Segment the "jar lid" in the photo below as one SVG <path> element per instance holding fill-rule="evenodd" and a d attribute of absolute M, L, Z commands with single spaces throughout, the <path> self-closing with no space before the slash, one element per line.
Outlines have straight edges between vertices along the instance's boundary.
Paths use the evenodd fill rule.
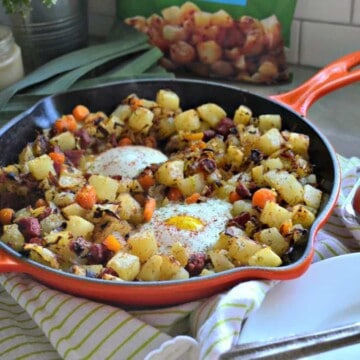
<path fill-rule="evenodd" d="M 2 56 L 6 54 L 10 51 L 11 51 L 14 41 L 11 29 L 10 28 L 6 26 L 0 25 L 0 56 Z"/>

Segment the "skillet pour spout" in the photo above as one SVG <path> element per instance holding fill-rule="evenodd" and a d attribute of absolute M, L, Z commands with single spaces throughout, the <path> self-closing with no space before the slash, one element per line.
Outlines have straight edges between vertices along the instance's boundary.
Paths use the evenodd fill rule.
<path fill-rule="evenodd" d="M 302 252 L 293 263 L 276 268 L 253 266 L 240 267 L 206 276 L 180 280 L 140 282 L 115 282 L 82 277 L 47 267 L 22 256 L 4 243 L 0 242 L 0 272 L 19 272 L 29 274 L 42 283 L 59 290 L 98 301 L 122 305 L 153 307 L 173 305 L 207 297 L 225 290 L 241 281 L 252 279 L 266 279 L 285 280 L 301 276 L 311 264 L 314 250 L 313 245 L 316 235 L 329 216 L 336 204 L 340 189 L 340 171 L 335 151 L 322 133 L 305 116 L 310 106 L 322 96 L 341 87 L 360 80 L 360 70 L 350 70 L 360 63 L 360 51 L 348 55 L 330 64 L 305 83 L 295 90 L 268 98 L 243 90 L 237 87 L 214 82 L 184 79 L 133 80 L 117 82 L 89 89 L 62 93 L 47 97 L 25 112 L 16 117 L 0 130 L 1 166 L 16 162 L 18 155 L 28 142 L 33 141 L 37 130 L 50 127 L 54 120 L 69 112 L 78 104 L 94 104 L 106 113 L 110 113 L 122 99 L 133 93 L 141 97 L 151 99 L 159 89 L 171 89 L 179 95 L 183 109 L 191 108 L 203 103 L 218 103 L 231 114 L 242 103 L 258 114 L 279 114 L 283 120 L 283 129 L 308 135 L 311 143 L 309 153 L 317 177 L 326 196 L 318 215 L 309 232 L 308 240 Z"/>

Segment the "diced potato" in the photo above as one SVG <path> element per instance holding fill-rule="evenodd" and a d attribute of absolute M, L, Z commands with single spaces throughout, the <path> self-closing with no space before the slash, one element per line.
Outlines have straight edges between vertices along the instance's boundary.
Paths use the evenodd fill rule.
<path fill-rule="evenodd" d="M 120 193 L 116 200 L 119 204 L 118 215 L 119 215 L 121 219 L 128 220 L 132 222 L 138 223 L 142 218 L 142 214 L 143 212 L 140 204 L 139 203 L 131 194 L 127 193 Z"/>
<path fill-rule="evenodd" d="M 120 278 L 127 281 L 131 281 L 135 279 L 139 273 L 140 269 L 140 261 L 138 257 L 134 255 L 122 251 L 118 251 L 107 263 L 106 266 L 110 268 L 116 272 Z"/>
<path fill-rule="evenodd" d="M 190 1 L 185 1 L 180 7 L 180 18 L 183 22 L 185 20 L 192 14 L 200 11 L 200 9 L 197 5 Z"/>
<path fill-rule="evenodd" d="M 259 127 L 262 132 L 265 132 L 273 128 L 280 130 L 282 126 L 282 120 L 280 115 L 278 114 L 263 114 L 258 117 L 259 123 Z"/>
<path fill-rule="evenodd" d="M 234 115 L 233 120 L 236 125 L 241 125 L 239 124 L 246 125 L 247 125 L 252 117 L 252 112 L 250 108 L 244 105 L 240 105 L 236 110 Z"/>
<path fill-rule="evenodd" d="M 190 276 L 189 272 L 184 268 L 182 267 L 180 267 L 177 273 L 176 273 L 168 280 L 179 280 L 188 279 Z"/>
<path fill-rule="evenodd" d="M 85 182 L 83 175 L 81 171 L 77 169 L 72 167 L 71 170 L 67 167 L 63 167 L 63 168 L 60 174 L 58 182 L 60 187 L 64 189 L 75 189 L 79 188 L 83 186 Z"/>
<path fill-rule="evenodd" d="M 189 253 L 187 249 L 179 242 L 174 242 L 171 248 L 171 253 L 180 264 L 181 266 L 185 267 L 188 262 L 189 258 Z"/>
<path fill-rule="evenodd" d="M 286 221 L 287 221 L 291 220 L 292 214 L 292 213 L 278 204 L 274 202 L 267 201 L 260 215 L 260 221 L 265 224 L 266 224 L 270 227 L 275 227 L 280 230 L 281 225 Z"/>
<path fill-rule="evenodd" d="M 165 8 L 161 10 L 162 15 L 166 22 L 172 24 L 181 24 L 180 11 L 180 7 L 178 6 L 173 5 Z"/>
<path fill-rule="evenodd" d="M 84 217 L 87 211 L 78 204 L 77 203 L 73 203 L 67 206 L 66 206 L 61 210 L 65 217 L 68 218 L 70 217 L 68 216 L 75 215 L 80 217 Z"/>
<path fill-rule="evenodd" d="M 74 265 L 71 270 L 72 270 L 72 274 L 73 273 L 80 276 L 87 276 L 98 277 L 98 276 L 101 272 L 103 270 L 103 266 L 100 264 L 97 264 L 93 265 Z"/>
<path fill-rule="evenodd" d="M 256 214 L 256 210 L 254 209 L 252 205 L 251 200 L 245 200 L 242 199 L 235 201 L 233 204 L 231 212 L 233 216 L 235 216 L 239 215 L 244 212 L 247 213 L 254 215 Z"/>
<path fill-rule="evenodd" d="M 211 25 L 211 22 L 212 14 L 208 12 L 202 11 L 198 11 L 193 14 L 195 27 L 197 28 L 202 27 L 206 27 Z"/>
<path fill-rule="evenodd" d="M 253 255 L 250 257 L 248 262 L 250 266 L 254 266 L 273 267 L 277 267 L 281 265 L 282 261 L 280 257 L 269 247 L 265 247 L 258 251 Z"/>
<path fill-rule="evenodd" d="M 165 139 L 169 137 L 175 133 L 176 132 L 175 121 L 174 123 L 174 118 L 170 116 L 168 116 L 160 119 L 158 125 L 158 134 L 160 138 L 161 139 Z"/>
<path fill-rule="evenodd" d="M 40 221 L 42 235 L 49 233 L 54 230 L 61 227 L 64 224 L 65 220 L 63 216 L 59 213 L 52 213 Z"/>
<path fill-rule="evenodd" d="M 279 130 L 275 128 L 272 128 L 264 133 L 256 142 L 258 149 L 266 155 L 270 155 L 281 148 L 281 147 L 284 142 L 284 140 Z"/>
<path fill-rule="evenodd" d="M 216 104 L 212 103 L 207 103 L 197 107 L 197 111 L 199 115 L 201 120 L 209 124 L 211 128 L 216 128 L 216 127 L 223 118 L 227 116 L 226 112 L 223 108 Z"/>
<path fill-rule="evenodd" d="M 4 225 L 3 228 L 3 233 L 0 238 L 0 240 L 7 244 L 8 245 L 12 248 L 17 251 L 21 251 L 22 250 L 25 243 L 25 239 L 21 232 L 20 231 L 17 224 L 11 224 L 9 225 Z"/>
<path fill-rule="evenodd" d="M 294 224 L 300 224 L 305 228 L 310 228 L 315 219 L 315 216 L 313 212 L 312 212 L 303 205 L 297 205 L 293 207 L 292 214 L 292 220 Z"/>
<path fill-rule="evenodd" d="M 270 158 L 262 161 L 262 163 L 261 163 L 264 167 L 264 172 L 266 172 L 272 170 L 280 170 L 284 168 L 284 166 L 280 158 L 276 157 L 277 158 Z"/>
<path fill-rule="evenodd" d="M 180 105 L 180 99 L 178 95 L 174 92 L 170 90 L 166 90 L 162 89 L 157 92 L 156 97 L 156 101 L 160 107 L 175 111 L 175 110 L 179 109 Z"/>
<path fill-rule="evenodd" d="M 235 191 L 236 186 L 232 184 L 223 184 L 225 185 L 221 186 L 215 190 L 215 193 L 217 197 L 224 200 L 228 200 L 231 193 Z"/>
<path fill-rule="evenodd" d="M 238 147 L 234 145 L 229 145 L 227 149 L 226 157 L 226 161 L 234 167 L 232 168 L 237 168 L 241 166 L 243 162 L 244 158 L 244 154 L 242 150 Z"/>
<path fill-rule="evenodd" d="M 195 131 L 199 129 L 200 127 L 200 120 L 197 112 L 193 109 L 189 109 L 189 110 L 184 111 L 176 115 L 174 119 L 174 124 L 177 131 Z"/>
<path fill-rule="evenodd" d="M 108 200 L 109 201 L 114 201 L 116 198 L 116 196 L 118 188 L 118 181 L 107 176 L 101 175 L 91 175 L 89 179 L 89 184 L 93 186 L 95 188 L 97 197 L 100 201 Z"/>
<path fill-rule="evenodd" d="M 67 131 L 55 136 L 50 139 L 51 144 L 59 146 L 59 147 L 62 151 L 66 151 L 75 149 L 76 145 L 76 140 L 74 136 L 71 132 Z"/>
<path fill-rule="evenodd" d="M 213 249 L 215 250 L 219 250 L 223 249 L 228 250 L 229 246 L 234 238 L 242 236 L 245 234 L 243 230 L 237 227 L 233 226 L 227 228 L 226 232 L 221 232 L 218 239 L 214 245 L 213 244 Z"/>
<path fill-rule="evenodd" d="M 158 249 L 157 242 L 154 235 L 153 231 L 149 231 L 139 232 L 132 235 L 128 238 L 127 243 L 130 253 L 137 256 L 140 260 L 141 264 L 142 263 L 146 262 L 149 258 L 157 253 Z"/>
<path fill-rule="evenodd" d="M 259 166 L 254 166 L 251 170 L 253 179 L 257 186 L 260 187 L 264 187 L 268 184 L 267 183 L 264 177 L 265 170 L 263 165 L 257 165 Z"/>
<path fill-rule="evenodd" d="M 248 156 L 258 142 L 261 135 L 259 129 L 256 127 L 252 125 L 248 125 L 242 130 L 244 131 L 239 131 L 240 142 L 244 148 L 244 152 L 246 156 Z M 240 126 L 242 125 L 238 125 L 238 127 Z"/>
<path fill-rule="evenodd" d="M 139 279 L 137 280 L 146 281 L 158 281 L 160 280 L 161 272 L 161 266 L 163 261 L 163 257 L 159 255 L 153 255 L 142 265 L 139 273 L 137 277 Z"/>
<path fill-rule="evenodd" d="M 56 206 L 61 207 L 67 206 L 75 202 L 75 193 L 70 191 L 62 191 L 60 192 L 55 192 L 52 201 Z"/>
<path fill-rule="evenodd" d="M 160 280 L 169 280 L 173 278 L 179 271 L 181 267 L 180 262 L 176 260 L 174 256 L 168 256 L 162 255 L 162 262 L 160 272 Z"/>
<path fill-rule="evenodd" d="M 186 178 L 180 179 L 177 182 L 177 186 L 185 197 L 189 196 L 194 193 L 199 193 L 201 194 L 206 184 L 203 174 L 199 173 L 195 173 L 197 174 L 190 176 Z"/>
<path fill-rule="evenodd" d="M 19 162 L 20 164 L 24 164 L 30 160 L 31 160 L 35 157 L 33 152 L 32 150 L 32 146 L 31 146 L 28 144 L 22 151 L 19 156 Z"/>
<path fill-rule="evenodd" d="M 87 239 L 89 239 L 91 236 L 95 226 L 90 222 L 81 217 L 75 215 L 71 215 L 70 217 L 69 215 L 69 219 L 67 222 L 66 230 L 70 232 L 75 236 L 73 237 L 77 237 L 81 236 Z"/>
<path fill-rule="evenodd" d="M 35 158 L 27 162 L 29 169 L 29 170 L 36 180 L 41 180 L 45 179 L 51 174 L 55 175 L 56 173 L 54 168 L 53 161 L 48 155 L 44 154 L 39 157 Z"/>
<path fill-rule="evenodd" d="M 308 159 L 308 152 L 310 143 L 310 139 L 308 135 L 292 132 L 291 131 L 288 137 L 288 142 L 291 146 L 293 151 L 298 154 L 302 156 L 306 159 Z"/>
<path fill-rule="evenodd" d="M 121 104 L 111 113 L 110 118 L 114 116 L 114 117 L 118 118 L 120 123 L 124 123 L 125 120 L 129 118 L 132 112 L 131 108 L 129 105 L 125 104 Z"/>
<path fill-rule="evenodd" d="M 27 243 L 26 245 L 25 243 L 24 249 L 29 252 L 29 258 L 37 262 L 56 269 L 59 269 L 60 267 L 57 257 L 53 252 L 48 249 L 36 244 Z"/>
<path fill-rule="evenodd" d="M 111 116 L 101 123 L 101 127 L 106 130 L 107 134 L 113 134 L 117 137 L 120 136 L 123 130 L 124 126 L 124 120 L 117 116 L 113 115 L 111 115 Z"/>
<path fill-rule="evenodd" d="M 95 243 L 101 243 L 108 235 L 112 235 L 116 237 L 120 241 L 129 234 L 132 229 L 129 223 L 125 220 L 120 220 L 117 218 L 107 216 L 103 216 L 100 222 L 96 224 L 93 234 L 93 238 Z"/>
<path fill-rule="evenodd" d="M 231 259 L 242 265 L 247 265 L 250 257 L 263 247 L 262 245 L 251 239 L 245 236 L 240 236 L 242 237 L 233 238 L 230 243 L 228 252 Z"/>
<path fill-rule="evenodd" d="M 306 205 L 312 208 L 317 210 L 320 207 L 322 195 L 322 191 L 307 183 L 304 187 L 304 201 Z"/>
<path fill-rule="evenodd" d="M 295 176 L 283 170 L 278 171 L 276 170 L 272 170 L 264 174 L 265 179 L 271 187 L 273 187 L 281 196 L 285 201 L 291 205 L 294 205 L 303 202 L 304 191 L 303 187 L 299 181 L 295 177 Z"/>
<path fill-rule="evenodd" d="M 142 133 L 143 134 L 147 134 L 149 130 L 153 123 L 154 113 L 150 110 L 143 107 L 139 107 L 132 113 L 128 121 L 128 124 L 130 128 L 136 132 Z"/>
<path fill-rule="evenodd" d="M 215 272 L 219 272 L 231 269 L 233 269 L 235 266 L 231 261 L 229 257 L 228 251 L 224 249 L 220 249 L 222 250 L 213 250 L 209 251 L 209 256 L 214 267 Z"/>
<path fill-rule="evenodd" d="M 180 160 L 173 160 L 163 163 L 157 170 L 155 175 L 158 182 L 164 185 L 168 186 L 172 186 L 176 185 L 178 181 L 184 178 L 184 161 Z"/>
<path fill-rule="evenodd" d="M 256 240 L 260 241 L 262 243 L 271 247 L 271 248 L 277 255 L 282 256 L 289 248 L 289 243 L 282 235 L 276 227 L 272 227 L 270 228 L 264 229 L 257 233 Z"/>

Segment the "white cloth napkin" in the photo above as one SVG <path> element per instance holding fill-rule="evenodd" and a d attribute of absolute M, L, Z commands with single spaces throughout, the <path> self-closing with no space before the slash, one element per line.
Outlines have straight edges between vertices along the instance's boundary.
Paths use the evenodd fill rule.
<path fill-rule="evenodd" d="M 277 281 L 252 281 L 242 282 L 228 291 L 206 299 L 172 307 L 148 310 L 130 311 L 65 294 L 49 288 L 35 281 L 26 274 L 0 274 L 0 359 L 52 360 L 59 359 L 75 360 L 84 359 L 98 359 L 173 360 L 177 359 L 192 360 L 217 360 L 221 354 L 237 344 L 244 320 L 260 306 L 267 293 Z M 360 226 L 348 211 L 346 204 L 350 193 L 359 177 L 360 169 L 360 159 L 356 158 L 345 159 L 339 155 L 339 160 L 342 170 L 342 186 L 339 201 L 331 217 L 316 238 L 314 262 L 326 258 L 360 250 Z"/>

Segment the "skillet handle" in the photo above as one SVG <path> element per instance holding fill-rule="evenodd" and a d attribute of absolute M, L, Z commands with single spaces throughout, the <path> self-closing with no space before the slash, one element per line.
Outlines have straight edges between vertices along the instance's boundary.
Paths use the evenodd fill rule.
<path fill-rule="evenodd" d="M 313 103 L 320 98 L 330 92 L 360 80 L 360 69 L 358 69 L 351 71 L 352 68 L 360 64 L 360 51 L 356 51 L 338 59 L 326 66 L 303 84 L 295 89 L 285 93 L 278 95 L 271 96 L 270 98 L 289 106 L 301 115 L 306 116 L 308 110 Z"/>
<path fill-rule="evenodd" d="M 13 272 L 22 272 L 22 267 L 20 263 L 19 263 L 8 254 L 4 251 L 0 249 L 0 273 Z"/>

